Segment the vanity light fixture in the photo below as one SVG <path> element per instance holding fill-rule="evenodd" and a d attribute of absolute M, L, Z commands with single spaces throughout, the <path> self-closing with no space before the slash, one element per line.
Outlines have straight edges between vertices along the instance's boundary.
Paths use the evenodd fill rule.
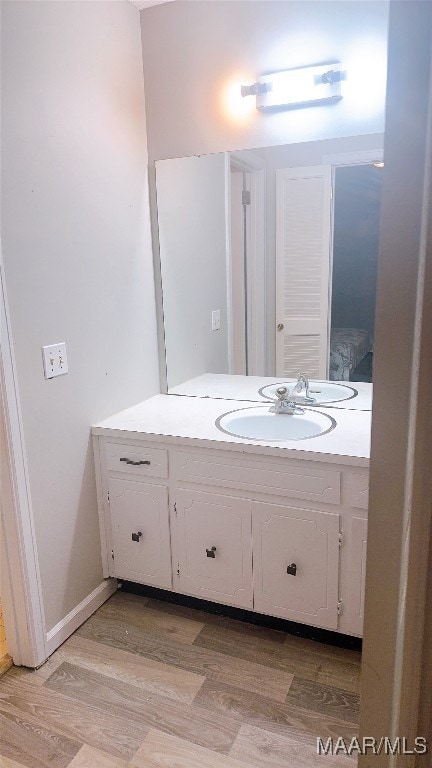
<path fill-rule="evenodd" d="M 328 103 L 336 103 L 342 99 L 342 81 L 346 79 L 346 74 L 340 61 L 330 64 L 283 71 L 261 76 L 256 83 L 249 85 L 241 85 L 241 96 L 256 96 L 256 108 L 261 111 L 275 111 L 309 106 Z"/>

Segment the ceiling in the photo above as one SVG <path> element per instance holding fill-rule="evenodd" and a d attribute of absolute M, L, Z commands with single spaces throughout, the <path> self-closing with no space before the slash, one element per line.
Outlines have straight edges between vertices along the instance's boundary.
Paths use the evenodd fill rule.
<path fill-rule="evenodd" d="M 174 0 L 131 0 L 129 1 L 133 4 L 140 10 L 156 5 L 167 2 L 171 2 Z"/>

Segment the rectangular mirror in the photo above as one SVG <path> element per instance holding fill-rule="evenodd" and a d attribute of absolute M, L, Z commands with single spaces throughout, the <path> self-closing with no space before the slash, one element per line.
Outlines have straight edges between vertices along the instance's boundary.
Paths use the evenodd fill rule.
<path fill-rule="evenodd" d="M 313 380 L 334 382 L 345 385 L 347 395 L 372 382 L 373 344 L 381 185 L 382 181 L 382 137 L 376 135 L 374 150 L 356 150 L 356 137 L 350 141 L 352 151 L 337 152 L 338 141 L 332 141 L 332 154 L 328 154 L 328 142 L 281 146 L 156 161 L 156 185 L 168 393 L 256 400 L 263 398 L 262 389 L 276 382 L 295 381 L 301 371 Z"/>

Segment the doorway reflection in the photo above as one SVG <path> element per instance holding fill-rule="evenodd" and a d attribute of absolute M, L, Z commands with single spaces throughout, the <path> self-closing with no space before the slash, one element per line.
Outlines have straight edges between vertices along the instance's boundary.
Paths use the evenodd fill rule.
<path fill-rule="evenodd" d="M 383 171 L 382 164 L 370 164 L 335 168 L 335 208 L 334 213 L 330 361 L 330 379 L 358 382 L 372 382 L 374 325 L 375 321 L 376 289 L 381 191 Z"/>

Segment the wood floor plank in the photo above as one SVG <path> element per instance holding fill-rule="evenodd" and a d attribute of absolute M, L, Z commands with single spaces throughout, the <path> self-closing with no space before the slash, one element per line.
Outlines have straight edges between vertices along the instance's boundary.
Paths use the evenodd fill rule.
<path fill-rule="evenodd" d="M 41 722 L 37 718 L 25 715 L 3 700 L 0 703 L 0 723 L 1 743 L 0 750 L 2 755 L 23 764 L 27 768 L 66 768 L 81 747 L 81 743 L 67 737 L 56 729 L 51 728 Z"/>
<path fill-rule="evenodd" d="M 137 629 L 129 625 L 122 626 L 110 619 L 102 619 L 97 614 L 88 620 L 76 633 L 80 636 L 170 665 L 178 667 L 208 678 L 236 685 L 246 690 L 263 694 L 276 701 L 284 701 L 294 674 L 284 670 L 271 668 L 249 660 L 224 654 L 214 650 L 192 645 L 177 643 L 162 639 L 160 636 L 140 633 Z"/>
<path fill-rule="evenodd" d="M 104 709 L 108 716 L 112 713 L 126 717 L 132 722 L 144 723 L 150 728 L 160 729 L 167 733 L 184 738 L 192 742 L 221 753 L 227 753 L 237 734 L 239 724 L 228 717 L 211 712 L 206 708 L 194 705 L 180 704 L 163 697 L 150 696 L 136 687 L 64 662 L 44 684 L 41 688 L 48 688 L 80 701 L 92 703 Z"/>
<path fill-rule="evenodd" d="M 344 663 L 344 661 L 335 659 L 331 661 L 320 664 L 316 674 L 316 681 L 321 683 L 339 688 L 352 693 L 360 694 L 361 680 L 361 669 L 354 670 L 353 665 Z"/>
<path fill-rule="evenodd" d="M 196 646 L 241 659 L 252 659 L 260 665 L 267 666 L 284 673 L 294 674 L 306 679 L 318 681 L 353 692 L 358 692 L 360 681 L 360 664 L 343 660 L 337 656 L 320 653 L 319 643 L 314 643 L 314 652 L 307 652 L 287 643 L 272 643 L 262 639 L 247 638 L 243 641 L 241 628 L 230 628 L 224 629 L 213 625 L 204 627 L 194 642 Z"/>
<path fill-rule="evenodd" d="M 98 616 L 129 624 L 143 631 L 152 633 L 157 632 L 173 640 L 191 645 L 204 626 L 204 622 L 190 619 L 168 611 L 157 611 L 152 608 L 152 601 L 148 600 L 141 602 L 141 596 L 129 595 L 129 599 L 125 602 L 122 594 L 115 594 L 99 609 Z"/>
<path fill-rule="evenodd" d="M 30 681 L 36 685 L 42 685 L 45 680 L 49 677 L 62 662 L 62 658 L 54 653 L 39 669 L 29 669 L 21 667 L 17 668 L 16 676 L 25 676 L 26 680 Z"/>
<path fill-rule="evenodd" d="M 0 768 L 25 768 L 22 763 L 19 763 L 14 760 L 4 756 L 3 757 L 0 753 Z"/>
<path fill-rule="evenodd" d="M 141 595 L 137 595 L 133 593 L 125 592 L 118 590 L 115 594 L 108 599 L 111 600 L 114 598 L 118 601 L 119 606 L 123 607 L 128 605 L 137 607 L 138 610 L 143 606 L 153 602 L 152 598 L 145 596 Z"/>
<path fill-rule="evenodd" d="M 226 653 L 229 644 L 238 649 L 242 658 L 254 658 L 250 654 L 263 652 L 262 656 L 255 658 L 256 662 L 291 671 L 305 678 L 314 679 L 329 685 L 333 685 L 352 692 L 360 693 L 361 652 L 330 645 L 277 630 L 250 624 L 224 616 L 148 598 L 148 605 L 155 611 L 169 611 L 183 617 L 202 621 L 206 624 L 194 643 L 202 647 L 217 649 L 215 642 L 218 638 L 223 641 L 219 648 L 220 652 Z M 277 651 L 276 646 L 281 644 L 285 647 Z"/>
<path fill-rule="evenodd" d="M 248 643 L 254 639 L 264 646 L 279 644 L 285 644 L 298 657 L 304 653 L 322 656 L 328 656 L 355 665 L 359 670 L 361 665 L 361 653 L 355 650 L 327 644 L 282 631 L 238 620 L 219 614 L 166 602 L 150 598 L 146 598 L 148 606 L 157 611 L 168 612 L 193 620 L 204 622 L 206 627 L 218 628 L 223 632 L 233 633 L 233 639 L 236 633 L 240 633 L 244 641 Z"/>
<path fill-rule="evenodd" d="M 324 768 L 352 768 L 355 764 L 352 758 L 345 756 L 318 755 L 316 745 L 312 746 L 253 726 L 243 724 L 230 751 L 230 756 L 246 763 L 254 768 Z"/>
<path fill-rule="evenodd" d="M 7 676 L 2 682 L 0 694 L 0 713 L 4 703 L 13 708 L 17 716 L 34 718 L 34 722 L 39 722 L 49 729 L 54 729 L 69 738 L 81 744 L 85 742 L 97 749 L 101 749 L 121 758 L 130 759 L 145 738 L 149 729 L 143 722 L 132 722 L 121 714 L 109 713 L 87 701 L 83 702 L 71 699 L 36 683 L 29 670 L 25 670 L 21 675 Z M 26 738 L 24 730 L 22 738 Z"/>
<path fill-rule="evenodd" d="M 118 592 L 36 672 L 13 666 L 0 681 L 0 713 L 7 736 L 1 748 L 0 768 L 185 768 L 322 768 L 352 768 L 353 760 L 340 755 L 337 762 L 330 756 L 316 758 L 316 737 L 351 739 L 358 732 L 358 698 L 355 694 L 360 678 L 360 655 L 226 617 Z"/>
<path fill-rule="evenodd" d="M 127 768 L 129 763 L 122 759 L 113 756 L 103 751 L 90 746 L 88 744 L 84 744 L 71 762 L 68 768 Z"/>
<path fill-rule="evenodd" d="M 74 634 L 56 651 L 51 660 L 52 673 L 61 663 L 65 661 L 136 686 L 152 694 L 163 695 L 176 700 L 191 703 L 205 679 L 204 675 L 198 675 L 180 668 L 171 666 L 109 646 L 94 641 Z"/>
<path fill-rule="evenodd" d="M 130 768 L 245 768 L 245 764 L 234 759 L 211 751 L 205 748 L 194 745 L 182 739 L 168 735 L 158 730 L 151 730 L 142 745 L 133 758 L 130 764 Z"/>
<path fill-rule="evenodd" d="M 255 632 L 250 632 L 249 627 L 243 628 L 242 624 L 238 622 L 239 626 L 206 624 L 195 640 L 194 645 L 232 655 L 242 654 L 241 658 L 259 659 L 261 663 L 278 669 L 282 667 L 282 661 L 289 656 L 289 651 L 285 650 L 284 643 L 273 639 L 272 635 L 268 636 Z M 241 642 L 241 650 L 237 647 Z"/>
<path fill-rule="evenodd" d="M 328 644 L 311 639 L 302 637 L 288 633 L 284 633 L 284 644 L 298 651 L 310 653 L 317 653 L 320 655 L 335 657 L 346 662 L 361 666 L 361 653 L 360 651 Z"/>
<path fill-rule="evenodd" d="M 221 613 L 213 613 L 211 612 L 154 599 L 148 599 L 148 604 L 154 611 L 165 612 L 169 611 L 173 615 L 178 616 L 201 622 L 208 626 L 220 627 L 223 631 L 224 629 L 242 632 L 243 636 L 267 641 L 273 643 L 281 644 L 285 642 L 286 638 L 286 633 L 282 631 L 266 627 L 256 624 L 252 624 L 226 616 Z"/>
<path fill-rule="evenodd" d="M 350 723 L 355 723 L 359 721 L 359 715 L 360 699 L 359 695 L 319 683 L 295 677 L 287 696 L 286 703 L 303 708 L 324 714 L 328 714 L 341 719 Z"/>
<path fill-rule="evenodd" d="M 253 695 L 234 687 L 207 680 L 202 687 L 195 700 L 196 704 L 206 707 L 212 712 L 237 720 L 241 724 L 248 724 L 303 741 L 312 745 L 316 745 L 316 736 L 328 737 L 342 736 L 350 740 L 358 731 L 357 722 L 350 723 L 337 717 L 313 711 L 288 703 L 274 702 L 263 696 Z"/>

